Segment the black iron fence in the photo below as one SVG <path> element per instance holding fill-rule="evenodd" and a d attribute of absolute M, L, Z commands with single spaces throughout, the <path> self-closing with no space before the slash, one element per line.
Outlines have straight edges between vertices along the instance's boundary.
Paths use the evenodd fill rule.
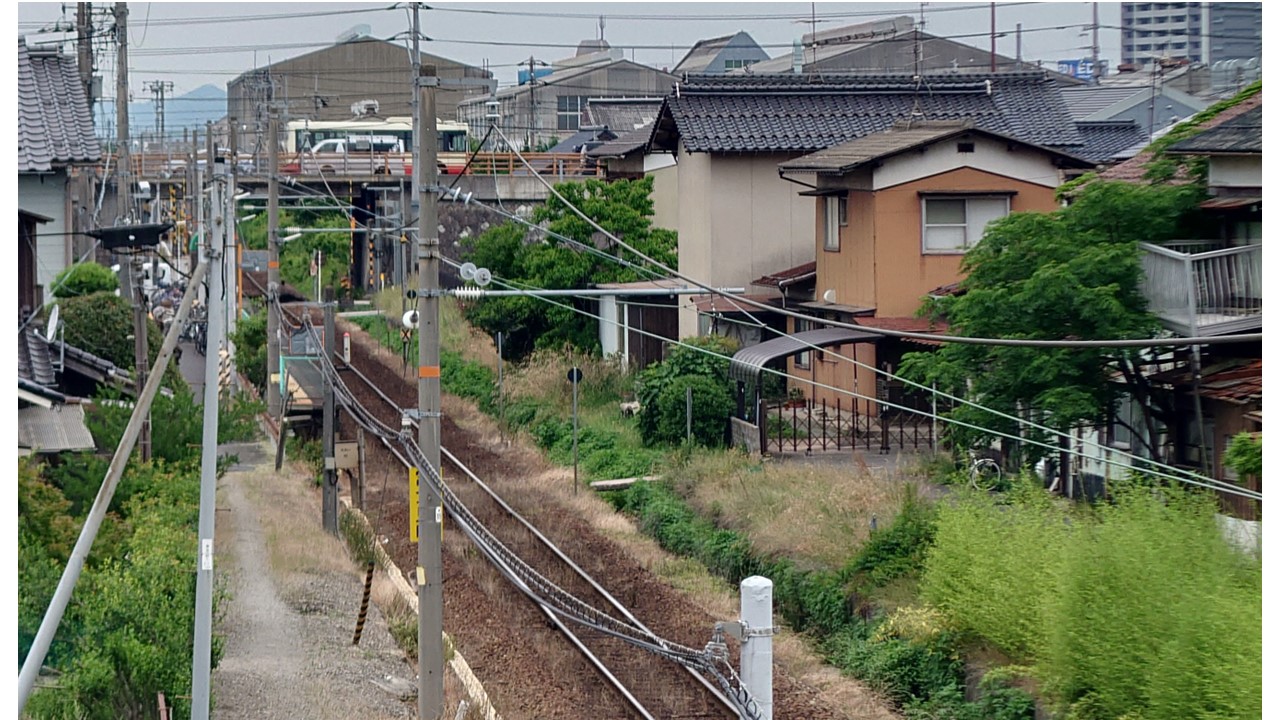
<path fill-rule="evenodd" d="M 882 391 L 885 402 L 839 398 L 832 403 L 810 399 L 771 404 L 763 408 L 761 428 L 761 445 L 766 452 L 810 452 L 860 449 L 881 452 L 934 450 L 938 444 L 939 423 L 934 420 L 932 403 L 920 393 L 914 393 L 892 387 Z"/>

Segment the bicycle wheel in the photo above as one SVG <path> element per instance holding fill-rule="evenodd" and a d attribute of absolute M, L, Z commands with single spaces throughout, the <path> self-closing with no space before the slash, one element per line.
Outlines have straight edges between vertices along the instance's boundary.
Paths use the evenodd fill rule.
<path fill-rule="evenodd" d="M 998 463 L 992 459 L 983 458 L 974 462 L 970 469 L 970 483 L 973 489 L 981 491 L 991 491 L 998 487 L 1002 478 L 1002 472 Z"/>

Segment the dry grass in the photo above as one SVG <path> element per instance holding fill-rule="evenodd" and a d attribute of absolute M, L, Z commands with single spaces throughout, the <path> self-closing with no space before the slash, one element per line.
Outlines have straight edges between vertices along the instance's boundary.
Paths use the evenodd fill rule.
<path fill-rule="evenodd" d="M 493 340 L 483 332 L 469 325 L 463 317 L 459 302 L 453 298 L 442 298 L 440 305 L 440 335 L 442 348 L 460 352 L 464 358 L 484 364 L 496 371 L 498 360 L 497 352 Z M 396 327 L 400 327 L 400 319 L 404 311 L 416 308 L 415 301 L 404 302 L 401 289 L 393 286 L 381 290 L 371 299 L 373 307 L 383 313 Z M 407 287 L 417 287 L 416 276 L 411 276 L 407 281 Z"/>
<path fill-rule="evenodd" d="M 764 555 L 787 555 L 804 568 L 835 568 L 844 564 L 869 535 L 872 518 L 882 527 L 890 523 L 901 505 L 908 485 L 919 486 L 919 481 L 911 472 L 875 472 L 846 460 L 837 464 L 760 461 L 732 452 L 698 452 L 679 473 L 676 481 L 681 491 L 702 516 L 714 519 L 719 525 L 747 533 L 755 547 Z"/>

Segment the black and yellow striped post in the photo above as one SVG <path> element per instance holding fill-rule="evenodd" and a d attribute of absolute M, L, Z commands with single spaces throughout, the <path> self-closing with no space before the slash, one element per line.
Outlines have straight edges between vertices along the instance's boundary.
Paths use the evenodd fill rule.
<path fill-rule="evenodd" d="M 366 620 L 375 568 L 375 562 L 372 560 L 368 560 L 366 570 L 366 576 L 362 600 L 353 638 L 353 645 L 358 645 L 360 641 Z"/>

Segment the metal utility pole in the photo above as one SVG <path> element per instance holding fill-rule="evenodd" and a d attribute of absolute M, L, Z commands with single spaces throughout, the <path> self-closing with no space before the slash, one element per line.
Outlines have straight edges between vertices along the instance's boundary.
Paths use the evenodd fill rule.
<path fill-rule="evenodd" d="M 203 396 L 203 424 L 200 499 L 198 522 L 199 547 L 197 565 L 192 676 L 192 720 L 208 720 L 210 712 L 210 691 L 213 572 L 218 448 L 219 363 L 217 350 L 226 334 L 222 314 L 210 308 L 206 314 L 207 320 L 205 370 Z M 222 296 L 227 258 L 224 234 L 228 232 L 222 193 L 227 176 L 225 163 L 207 165 L 212 175 L 211 227 L 215 229 L 206 233 L 207 263 L 210 268 L 210 307 L 213 300 Z"/>
<path fill-rule="evenodd" d="M 271 110 L 268 124 L 268 147 L 269 165 L 268 188 L 268 238 L 267 339 L 268 349 L 267 388 L 268 410 L 271 417 L 279 418 L 281 409 L 281 393 L 277 377 L 280 361 L 280 322 L 274 306 L 278 297 L 280 279 L 279 262 L 279 148 L 278 144 L 279 122 L 278 112 Z M 282 426 L 280 432 L 285 432 Z"/>
<path fill-rule="evenodd" d="M 95 98 L 93 83 L 94 73 L 94 55 L 92 45 L 93 32 L 92 15 L 92 3 L 80 2 L 77 5 L 76 21 L 77 39 L 77 64 L 79 76 L 88 104 L 90 117 L 92 117 Z"/>
<path fill-rule="evenodd" d="M 165 127 L 165 103 L 166 91 L 173 91 L 173 83 L 169 81 L 153 80 L 148 84 L 147 88 L 151 92 L 155 106 L 156 129 L 161 142 L 166 144 Z"/>
<path fill-rule="evenodd" d="M 1016 58 L 1017 64 L 1016 66 L 1018 70 L 1022 70 L 1022 24 L 1017 22 L 1016 29 Z"/>
<path fill-rule="evenodd" d="M 129 124 L 128 113 L 129 93 L 128 84 L 127 19 L 128 11 L 126 2 L 117 2 L 114 7 L 115 29 L 118 51 L 116 72 L 117 78 L 116 108 L 117 124 L 117 224 L 126 224 L 131 216 L 130 205 L 131 167 L 129 153 Z"/>
<path fill-rule="evenodd" d="M 323 425 L 324 484 L 322 496 L 322 522 L 325 530 L 336 536 L 338 532 L 338 501 L 337 482 L 338 476 L 335 458 L 335 427 L 336 419 L 335 396 L 333 383 L 326 374 L 324 390 Z M 323 351 L 331 363 L 335 356 L 335 311 L 334 302 L 323 303 L 324 323 L 324 344 Z"/>
<path fill-rule="evenodd" d="M 20 717 L 30 695 L 89 553 L 140 432 L 143 418 L 159 389 L 162 368 L 168 363 L 176 344 L 181 325 L 185 322 L 195 295 L 195 288 L 203 282 L 208 265 L 202 263 L 197 266 L 171 327 L 160 350 L 151 377 L 136 403 L 128 424 L 112 458 L 102 485 L 86 517 L 75 546 L 72 551 L 18 677 L 18 713 Z"/>
<path fill-rule="evenodd" d="M 438 181 L 437 159 L 436 90 L 439 84 L 435 66 L 423 66 L 415 82 L 419 95 L 418 111 L 423 132 L 418 140 L 421 161 L 415 165 L 419 188 L 418 268 L 419 365 L 418 369 L 419 445 L 437 478 L 440 470 L 440 406 L 439 251 L 437 196 L 433 190 Z M 419 536 L 417 573 L 419 618 L 418 636 L 419 658 L 418 717 L 422 720 L 436 720 L 443 715 L 443 610 L 441 541 L 443 510 L 440 496 L 421 490 L 418 495 Z M 420 486 L 431 487 L 425 477 Z"/>

